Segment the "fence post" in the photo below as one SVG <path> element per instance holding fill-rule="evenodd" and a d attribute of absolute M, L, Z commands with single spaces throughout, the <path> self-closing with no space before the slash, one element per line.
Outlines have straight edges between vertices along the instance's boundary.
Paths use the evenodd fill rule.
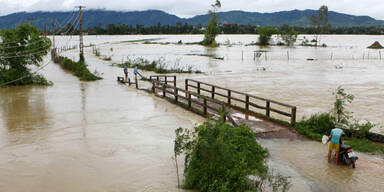
<path fill-rule="evenodd" d="M 296 122 L 296 107 L 292 107 L 291 110 L 291 126 L 294 126 Z"/>
<path fill-rule="evenodd" d="M 207 115 L 207 101 L 205 97 L 204 100 L 204 115 Z"/>
<path fill-rule="evenodd" d="M 163 91 L 163 97 L 167 96 L 166 95 L 166 91 L 165 93 L 166 89 L 166 85 L 165 87 L 166 84 L 164 84 L 162 85 Z"/>
<path fill-rule="evenodd" d="M 228 104 L 231 105 L 231 90 L 228 90 Z"/>
<path fill-rule="evenodd" d="M 165 84 L 168 84 L 167 77 L 166 75 L 165 78 Z"/>
<path fill-rule="evenodd" d="M 138 89 L 138 82 L 137 75 L 135 75 L 136 89 Z"/>
<path fill-rule="evenodd" d="M 174 90 L 175 96 L 174 94 L 175 100 L 175 102 L 178 102 L 178 90 L 175 86 Z"/>
<path fill-rule="evenodd" d="M 215 86 L 212 86 L 212 99 L 214 99 L 215 95 Z"/>
<path fill-rule="evenodd" d="M 226 108 L 225 104 L 223 104 L 222 107 L 223 113 L 226 114 Z M 227 117 L 228 116 L 224 115 L 224 122 L 226 122 L 227 118 Z"/>
<path fill-rule="evenodd" d="M 188 106 L 190 110 L 191 108 L 191 94 L 188 94 Z"/>
<path fill-rule="evenodd" d="M 185 79 L 185 97 L 189 98 L 188 97 L 188 79 Z"/>
<path fill-rule="evenodd" d="M 200 96 L 200 82 L 198 82 L 197 85 L 197 92 Z"/>
<path fill-rule="evenodd" d="M 152 92 L 155 93 L 155 81 L 152 81 Z"/>
<path fill-rule="evenodd" d="M 174 86 L 175 88 L 177 84 L 176 83 L 176 74 L 174 77 Z"/>
<path fill-rule="evenodd" d="M 246 104 L 245 102 L 246 106 L 246 109 L 248 112 L 249 108 L 249 95 L 246 95 Z"/>
<path fill-rule="evenodd" d="M 269 117 L 270 117 L 270 101 L 267 100 L 266 103 L 266 116 Z"/>

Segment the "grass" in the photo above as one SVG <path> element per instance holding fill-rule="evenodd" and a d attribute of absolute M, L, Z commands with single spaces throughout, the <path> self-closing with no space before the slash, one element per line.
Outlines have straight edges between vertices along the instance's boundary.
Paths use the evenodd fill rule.
<path fill-rule="evenodd" d="M 301 120 L 301 121 L 296 123 L 294 127 L 299 133 L 308 137 L 316 141 L 321 141 L 323 135 L 330 135 L 331 130 L 336 127 L 333 121 L 333 117 L 328 113 L 324 113 L 322 114 L 316 114 L 311 116 L 310 118 Z M 345 143 L 352 146 L 353 149 L 357 151 L 375 154 L 384 154 L 384 144 L 374 142 L 367 139 L 366 129 L 363 127 L 373 125 L 369 123 L 359 124 L 360 129 L 356 129 L 357 124 L 353 124 L 354 128 L 352 129 L 343 129 L 347 136 L 343 136 L 342 138 Z"/>
<path fill-rule="evenodd" d="M 68 70 L 72 72 L 75 76 L 79 77 L 80 80 L 85 81 L 94 81 L 102 79 L 102 78 L 97 75 L 98 74 L 91 73 L 87 67 L 87 66 L 84 61 L 75 62 L 68 58 L 67 57 L 59 56 L 58 59 L 55 59 L 55 63 L 56 63 L 60 64 L 63 68 Z"/>
<path fill-rule="evenodd" d="M 156 73 L 162 74 L 171 73 L 202 73 L 201 71 L 197 70 L 193 70 L 193 67 L 189 65 L 190 66 L 181 66 L 179 62 L 177 62 L 172 66 L 166 63 L 164 58 L 161 58 L 157 60 L 151 61 L 148 60 L 141 57 L 134 59 L 127 59 L 129 60 L 124 63 L 120 64 L 112 64 L 124 69 L 125 65 L 129 68 L 133 68 L 136 66 L 141 70 L 148 71 L 152 71 Z"/>

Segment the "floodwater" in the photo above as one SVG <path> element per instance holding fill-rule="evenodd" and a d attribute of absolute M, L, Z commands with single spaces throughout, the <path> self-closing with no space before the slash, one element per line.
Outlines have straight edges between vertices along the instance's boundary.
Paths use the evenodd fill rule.
<path fill-rule="evenodd" d="M 356 99 L 349 109 L 360 119 L 367 119 L 377 123 L 384 123 L 381 117 L 384 111 L 384 61 L 380 60 L 380 52 L 364 48 L 377 40 L 384 43 L 384 36 L 321 36 L 321 43 L 326 43 L 329 48 L 297 47 L 293 48 L 279 47 L 262 48 L 244 45 L 257 40 L 257 35 L 224 35 L 217 37 L 220 43 L 230 42 L 235 44 L 212 49 L 196 45 L 178 45 L 174 44 L 162 45 L 128 41 L 144 39 L 155 39 L 159 42 L 195 42 L 202 39 L 201 35 L 147 36 L 136 36 L 85 36 L 85 45 L 96 44 L 102 55 L 111 56 L 113 61 L 103 61 L 92 54 L 92 47 L 85 48 L 85 53 L 90 70 L 103 74 L 104 79 L 96 82 L 82 82 L 56 65 L 51 63 L 42 73 L 55 84 L 51 87 L 13 87 L 0 89 L 0 191 L 178 191 L 176 173 L 172 157 L 173 149 L 174 129 L 178 127 L 192 128 L 195 124 L 203 122 L 202 118 L 146 93 L 116 83 L 116 76 L 121 75 L 123 70 L 109 65 L 140 57 L 152 60 L 163 58 L 171 66 L 192 66 L 197 70 L 203 70 L 205 74 L 178 75 L 178 86 L 182 86 L 184 78 L 193 78 L 276 100 L 298 106 L 298 115 L 302 117 L 313 113 L 328 111 L 332 105 L 333 97 L 332 92 L 341 84 L 347 92 L 355 95 Z M 384 160 L 380 157 L 361 154 L 355 170 L 326 163 L 326 147 L 316 142 L 275 139 L 260 141 L 271 153 L 269 164 L 279 172 L 292 177 L 293 187 L 291 191 L 380 191 L 384 186 Z M 78 37 L 56 37 L 58 46 L 73 45 L 77 42 Z M 200 56 L 191 56 L 185 54 L 208 54 L 225 58 L 221 60 Z M 77 49 L 62 54 L 77 59 Z M 255 50 L 264 50 L 268 53 L 254 59 Z M 143 82 L 140 87 L 149 87 L 147 83 Z M 383 131 L 380 127 L 375 127 L 377 132 Z M 306 35 L 307 40 L 313 36 Z M 315 61 L 307 61 L 308 57 Z"/>

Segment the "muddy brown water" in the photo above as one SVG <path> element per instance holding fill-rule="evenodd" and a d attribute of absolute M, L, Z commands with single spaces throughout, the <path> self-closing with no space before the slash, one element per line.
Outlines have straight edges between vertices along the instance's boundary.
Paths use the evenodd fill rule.
<path fill-rule="evenodd" d="M 193 78 L 250 93 L 278 100 L 298 106 L 300 117 L 316 112 L 326 111 L 332 103 L 332 91 L 340 84 L 356 96 L 356 101 L 351 108 L 358 116 L 381 123 L 381 115 L 383 111 L 383 61 L 379 60 L 376 52 L 364 49 L 375 39 L 383 41 L 383 36 L 325 36 L 321 39 L 331 46 L 327 48 L 295 48 L 275 47 L 269 48 L 268 58 L 253 59 L 253 51 L 260 48 L 241 45 L 208 49 L 198 46 L 168 45 L 144 45 L 140 43 L 128 43 L 119 41 L 141 39 L 160 38 L 164 42 L 176 42 L 181 39 L 185 42 L 198 41 L 202 36 L 94 36 L 85 38 L 85 44 L 94 43 L 101 49 L 101 53 L 113 57 L 111 62 L 103 61 L 93 56 L 91 48 L 85 48 L 88 63 L 91 70 L 103 73 L 104 80 L 96 82 L 82 82 L 52 63 L 43 72 L 55 85 L 51 87 L 37 87 L 33 86 L 0 88 L 0 191 L 178 191 L 175 168 L 172 160 L 174 129 L 180 126 L 190 128 L 204 119 L 158 98 L 117 83 L 115 77 L 122 74 L 122 70 L 108 65 L 140 56 L 149 59 L 157 59 L 162 55 L 168 63 L 180 65 L 191 65 L 207 73 L 198 75 L 179 75 L 179 82 L 186 78 Z M 299 140 L 275 139 L 258 139 L 271 153 L 270 166 L 285 175 L 291 176 L 293 185 L 291 191 L 380 191 L 384 186 L 384 160 L 380 157 L 360 154 L 356 170 L 343 166 L 337 167 L 326 162 L 326 146 L 316 142 Z M 246 44 L 256 40 L 255 36 L 238 36 L 219 36 L 219 41 Z M 198 56 L 185 56 L 189 53 L 209 53 L 225 57 L 224 61 Z M 58 38 L 58 45 L 71 45 L 76 42 L 76 38 Z M 73 58 L 77 57 L 76 51 L 69 51 L 63 54 Z M 358 59 L 357 55 L 367 57 L 369 51 L 371 59 Z M 318 59 L 310 62 L 305 59 L 310 57 Z M 143 83 L 142 87 L 149 87 L 149 84 Z M 245 56 L 241 61 L 241 51 Z M 287 60 L 287 50 L 291 60 Z M 333 59 L 329 58 L 333 52 Z"/>

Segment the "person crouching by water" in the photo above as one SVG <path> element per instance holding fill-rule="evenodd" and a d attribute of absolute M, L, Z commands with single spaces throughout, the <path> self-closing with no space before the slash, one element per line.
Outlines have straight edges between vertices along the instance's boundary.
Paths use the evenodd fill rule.
<path fill-rule="evenodd" d="M 126 64 L 124 67 L 125 79 L 125 81 L 128 81 L 128 68 Z"/>
<path fill-rule="evenodd" d="M 338 128 L 335 128 L 331 130 L 331 133 L 328 140 L 327 139 L 327 144 L 330 140 L 332 142 L 329 144 L 328 159 L 329 164 L 331 161 L 331 155 L 333 150 L 335 151 L 336 165 L 340 164 L 339 163 L 339 158 L 340 144 L 341 136 L 345 134 L 344 133 L 342 129 Z"/>

